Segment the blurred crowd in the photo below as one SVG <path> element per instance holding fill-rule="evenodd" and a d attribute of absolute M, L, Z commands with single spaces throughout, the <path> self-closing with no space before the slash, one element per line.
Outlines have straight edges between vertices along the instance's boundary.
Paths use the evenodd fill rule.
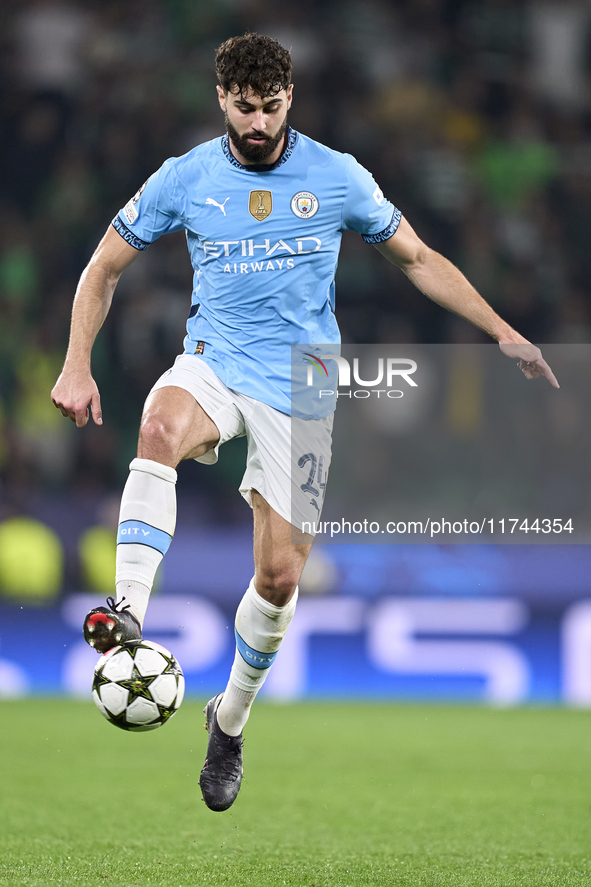
<path fill-rule="evenodd" d="M 105 425 L 78 431 L 53 408 L 48 398 L 65 354 L 71 305 L 79 275 L 115 213 L 165 159 L 224 132 L 215 92 L 214 51 L 225 38 L 249 30 L 272 34 L 292 50 L 295 86 L 291 125 L 334 148 L 355 154 L 426 242 L 453 260 L 506 320 L 536 342 L 590 342 L 591 338 L 591 253 L 587 241 L 591 217 L 590 4 L 584 0 L 305 0 L 293 5 L 260 0 L 99 0 L 5 0 L 1 35 L 0 144 L 2 179 L 0 206 L 0 519 L 48 493 L 57 500 L 66 491 L 82 500 L 118 491 L 132 457 L 142 403 L 152 383 L 181 349 L 193 278 L 183 235 L 171 235 L 154 244 L 121 278 L 110 316 L 94 348 L 93 370 L 102 394 Z M 429 302 L 357 235 L 345 235 L 337 281 L 337 311 L 345 342 L 481 342 L 481 334 Z M 239 443 L 214 470 L 193 465 L 183 476 L 207 514 L 242 521 L 250 514 L 234 491 L 241 472 Z"/>

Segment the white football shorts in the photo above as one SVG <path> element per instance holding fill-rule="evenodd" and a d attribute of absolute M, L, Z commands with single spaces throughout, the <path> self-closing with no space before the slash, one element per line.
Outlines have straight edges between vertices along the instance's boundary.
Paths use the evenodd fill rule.
<path fill-rule="evenodd" d="M 251 491 L 256 489 L 273 509 L 298 530 L 313 528 L 320 517 L 331 458 L 333 415 L 320 419 L 305 420 L 289 416 L 262 402 L 228 388 L 205 361 L 194 355 L 183 354 L 178 356 L 172 368 L 163 374 L 153 387 L 152 391 L 171 386 L 182 388 L 191 394 L 217 426 L 220 436 L 218 445 L 196 460 L 207 465 L 217 463 L 219 447 L 230 439 L 246 435 L 248 448 L 246 470 L 238 489 L 252 508 Z"/>

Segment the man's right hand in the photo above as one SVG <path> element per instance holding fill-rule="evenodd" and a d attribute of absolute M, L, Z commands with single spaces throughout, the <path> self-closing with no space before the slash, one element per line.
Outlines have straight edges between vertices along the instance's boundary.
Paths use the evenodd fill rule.
<path fill-rule="evenodd" d="M 79 427 L 83 427 L 87 424 L 91 410 L 94 423 L 102 426 L 102 415 L 100 397 L 97 385 L 89 371 L 83 372 L 68 369 L 64 367 L 51 393 L 52 402 L 59 409 L 63 416 L 70 418 Z"/>
<path fill-rule="evenodd" d="M 139 251 L 127 243 L 128 242 L 110 225 L 80 279 L 73 307 L 69 345 L 64 367 L 51 393 L 51 400 L 64 416 L 70 418 L 79 427 L 83 427 L 88 423 L 91 410 L 94 423 L 102 426 L 102 415 L 99 392 L 90 370 L 90 355 L 96 337 L 108 313 L 116 285 L 122 272 L 133 262 Z"/>

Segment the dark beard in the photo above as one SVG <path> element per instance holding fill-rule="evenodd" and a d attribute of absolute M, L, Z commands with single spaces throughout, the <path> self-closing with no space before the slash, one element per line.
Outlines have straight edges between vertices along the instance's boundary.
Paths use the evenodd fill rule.
<path fill-rule="evenodd" d="M 279 131 L 275 137 L 265 137 L 265 141 L 259 145 L 252 145 L 247 140 L 248 137 L 262 137 L 265 135 L 255 131 L 248 133 L 244 136 L 240 136 L 229 120 L 227 114 L 225 116 L 225 122 L 228 133 L 232 143 L 244 159 L 253 164 L 262 164 L 266 163 L 282 140 L 286 132 L 287 126 L 287 115 Z"/>

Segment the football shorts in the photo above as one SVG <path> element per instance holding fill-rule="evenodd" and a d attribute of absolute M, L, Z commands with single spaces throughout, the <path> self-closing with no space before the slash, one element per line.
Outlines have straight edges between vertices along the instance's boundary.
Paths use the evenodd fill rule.
<path fill-rule="evenodd" d="M 216 425 L 220 436 L 217 445 L 195 460 L 205 464 L 214 464 L 218 459 L 219 448 L 230 439 L 243 436 L 247 437 L 247 465 L 239 490 L 252 508 L 251 490 L 257 490 L 273 509 L 299 531 L 315 526 L 320 517 L 331 458 L 333 415 L 320 419 L 305 420 L 287 415 L 262 402 L 228 388 L 205 361 L 194 355 L 183 354 L 178 356 L 172 368 L 163 374 L 153 387 L 152 391 L 171 386 L 182 388 L 190 393 Z"/>

